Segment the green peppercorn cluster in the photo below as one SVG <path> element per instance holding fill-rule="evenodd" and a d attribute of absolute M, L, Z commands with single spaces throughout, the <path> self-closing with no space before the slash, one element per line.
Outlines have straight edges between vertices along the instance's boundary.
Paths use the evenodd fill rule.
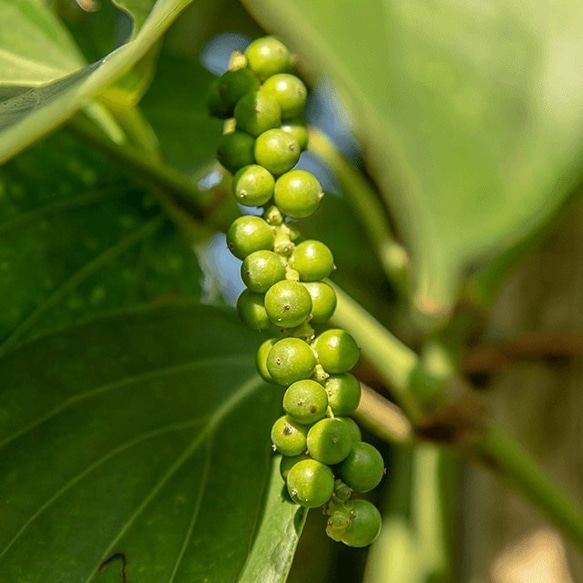
<path fill-rule="evenodd" d="M 349 372 L 359 360 L 359 349 L 353 337 L 344 330 L 324 328 L 336 308 L 336 293 L 325 280 L 335 268 L 332 251 L 318 240 L 302 240 L 294 220 L 310 216 L 317 210 L 324 195 L 320 183 L 311 173 L 294 168 L 308 144 L 308 134 L 302 117 L 307 95 L 304 83 L 293 74 L 293 58 L 286 47 L 274 37 L 265 37 L 251 43 L 244 54 L 233 54 L 231 69 L 217 79 L 209 94 L 208 104 L 211 114 L 227 121 L 217 154 L 218 161 L 233 174 L 232 191 L 239 205 L 263 208 L 262 216 L 247 215 L 237 218 L 227 232 L 227 244 L 232 253 L 242 261 L 241 276 L 247 288 L 237 300 L 237 310 L 242 322 L 270 335 L 257 352 L 257 369 L 266 381 L 287 387 L 282 401 L 285 414 L 274 423 L 271 434 L 274 449 L 281 454 L 281 473 L 291 497 L 296 503 L 308 508 L 323 507 L 329 517 L 326 531 L 330 537 L 353 547 L 363 547 L 374 541 L 380 532 L 381 518 L 377 508 L 366 500 L 352 498 L 353 492 L 366 493 L 377 486 L 385 471 L 382 455 L 371 445 L 363 442 L 358 425 L 349 417 L 357 408 L 361 393 L 360 383 Z"/>

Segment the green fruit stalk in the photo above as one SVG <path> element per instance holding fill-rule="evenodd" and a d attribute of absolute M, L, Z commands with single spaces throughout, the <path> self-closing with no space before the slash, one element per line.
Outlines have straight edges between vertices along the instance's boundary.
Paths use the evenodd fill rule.
<path fill-rule="evenodd" d="M 293 74 L 293 57 L 285 46 L 273 36 L 252 41 L 245 53 L 232 56 L 233 67 L 214 83 L 209 91 L 208 106 L 210 114 L 225 120 L 226 131 L 218 146 L 217 159 L 233 175 L 232 188 L 235 199 L 241 206 L 262 208 L 262 216 L 241 216 L 234 221 L 227 233 L 227 246 L 242 261 L 241 276 L 246 288 L 237 301 L 238 316 L 248 326 L 270 336 L 259 348 L 256 359 L 257 370 L 265 381 L 287 387 L 282 401 L 285 414 L 274 423 L 271 435 L 274 450 L 282 455 L 280 470 L 292 500 L 307 508 L 324 507 L 329 517 L 326 532 L 333 539 L 355 547 L 367 546 L 375 540 L 381 529 L 381 515 L 369 501 L 352 498 L 353 492 L 368 492 L 378 485 L 385 471 L 382 455 L 371 445 L 363 442 L 359 426 L 349 417 L 358 407 L 361 394 L 360 384 L 350 372 L 359 360 L 359 348 L 350 334 L 341 329 L 324 329 L 338 302 L 333 288 L 324 281 L 335 269 L 333 253 L 326 244 L 316 240 L 301 240 L 295 221 L 309 216 L 318 210 L 324 195 L 319 181 L 311 173 L 295 168 L 302 151 L 308 147 L 308 132 L 302 118 L 308 92 L 303 82 Z"/>

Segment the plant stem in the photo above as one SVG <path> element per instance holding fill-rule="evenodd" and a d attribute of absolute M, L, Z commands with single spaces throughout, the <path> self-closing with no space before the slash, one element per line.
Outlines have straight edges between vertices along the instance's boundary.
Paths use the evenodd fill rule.
<path fill-rule="evenodd" d="M 414 437 L 411 424 L 400 408 L 381 396 L 365 384 L 361 383 L 362 393 L 361 400 L 358 408 L 354 414 L 359 423 L 381 439 L 385 441 L 402 445 L 412 445 L 414 441 Z"/>
<path fill-rule="evenodd" d="M 470 446 L 469 451 L 470 456 L 476 458 L 498 476 L 512 485 L 537 508 L 545 514 L 551 522 L 581 548 L 583 548 L 583 516 L 567 495 L 563 494 L 542 472 L 538 465 L 525 450 L 510 437 L 501 430 L 496 428 L 489 428 L 481 438 Z"/>
<path fill-rule="evenodd" d="M 309 150 L 330 168 L 339 182 L 343 193 L 364 227 L 366 233 L 370 239 L 388 279 L 402 294 L 406 294 L 408 290 L 408 274 L 409 258 L 407 252 L 395 239 L 387 221 L 385 210 L 370 183 L 335 147 L 329 138 L 322 132 L 314 128 L 310 128 Z"/>
<path fill-rule="evenodd" d="M 373 365 L 411 421 L 419 420 L 423 416 L 421 403 L 426 402 L 429 396 L 427 378 L 424 374 L 418 355 L 391 333 L 361 306 L 336 286 L 332 284 L 337 295 L 338 303 L 333 322 L 341 328 L 346 328 L 355 338 L 366 357 Z"/>

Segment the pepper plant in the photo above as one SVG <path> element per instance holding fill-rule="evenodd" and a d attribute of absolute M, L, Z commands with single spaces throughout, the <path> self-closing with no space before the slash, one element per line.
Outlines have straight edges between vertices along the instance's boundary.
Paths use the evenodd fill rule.
<path fill-rule="evenodd" d="M 567 63 L 583 63 L 583 16 L 576 3 L 561 1 L 550 14 L 546 3 L 490 0 L 481 8 L 449 3 L 227 0 L 0 0 L 0 342 L 0 572 L 7 583 L 357 581 L 446 582 L 454 580 L 464 545 L 453 538 L 459 464 L 481 464 L 531 504 L 578 549 L 583 548 L 583 516 L 562 486 L 549 478 L 530 452 L 488 416 L 463 368 L 464 354 L 477 341 L 502 285 L 538 242 L 577 204 L 583 161 L 583 78 Z M 386 556 L 402 567 L 388 570 Z M 326 536 L 346 544 L 330 547 Z"/>

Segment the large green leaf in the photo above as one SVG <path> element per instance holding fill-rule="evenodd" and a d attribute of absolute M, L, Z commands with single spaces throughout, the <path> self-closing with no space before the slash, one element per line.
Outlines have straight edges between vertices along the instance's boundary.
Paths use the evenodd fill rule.
<path fill-rule="evenodd" d="M 6 160 L 67 119 L 79 109 L 87 104 L 91 97 L 102 91 L 109 85 L 121 77 L 147 54 L 183 9 L 192 0 L 158 0 L 146 21 L 134 39 L 120 47 L 99 61 L 87 66 L 42 87 L 34 88 L 0 103 L 0 163 Z"/>
<path fill-rule="evenodd" d="M 465 269 L 501 251 L 540 226 L 564 199 L 580 172 L 583 149 L 583 76 L 579 74 L 583 61 L 583 13 L 580 2 L 557 0 L 553 2 L 517 0 L 488 0 L 484 2 L 423 2 L 371 0 L 365 3 L 342 0 L 271 2 L 264 0 L 243 0 L 260 22 L 285 37 L 308 63 L 333 80 L 351 111 L 355 128 L 365 147 L 368 161 L 412 253 L 417 276 L 416 305 L 424 313 L 436 316 L 448 311 L 457 294 L 459 280 Z"/>
<path fill-rule="evenodd" d="M 0 97 L 27 87 L 33 87 L 66 75 L 82 67 L 85 63 L 82 55 L 66 29 L 41 0 L 0 0 L 0 17 L 2 24 L 0 28 Z"/>
<path fill-rule="evenodd" d="M 122 168 L 65 133 L 58 133 L 44 140 L 0 168 L 0 345 L 4 348 L 14 346 L 46 329 L 83 319 L 100 312 L 150 302 L 161 302 L 182 297 L 198 298 L 201 292 L 200 272 L 193 253 L 178 238 L 173 228 L 163 216 L 154 195 L 145 185 L 135 182 L 123 172 Z"/>
<path fill-rule="evenodd" d="M 242 579 L 259 583 L 284 581 L 303 521 L 303 512 L 282 497 L 282 479 L 270 487 L 273 455 L 269 443 L 269 427 L 280 408 L 281 392 L 264 384 L 254 372 L 255 335 L 242 329 L 230 310 L 202 306 L 172 305 L 105 317 L 44 337 L 6 355 L 0 365 L 0 566 L 3 581 L 38 583 L 121 581 L 119 571 L 125 567 L 127 582 L 235 582 L 243 571 L 254 575 Z"/>

